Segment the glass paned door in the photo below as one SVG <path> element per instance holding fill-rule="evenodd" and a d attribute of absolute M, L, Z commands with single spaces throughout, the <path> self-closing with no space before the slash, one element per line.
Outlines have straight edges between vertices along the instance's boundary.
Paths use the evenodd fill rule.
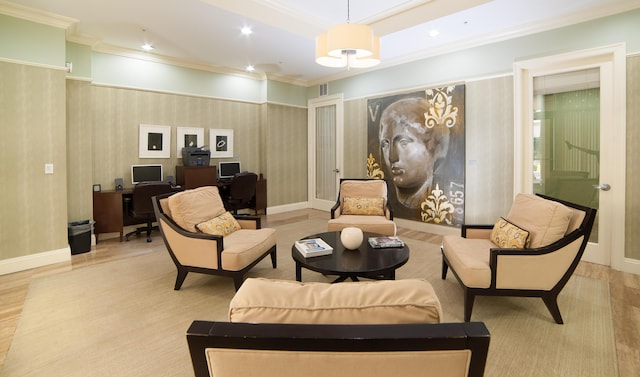
<path fill-rule="evenodd" d="M 600 180 L 600 101 L 599 68 L 552 75 L 534 77 L 533 132 L 533 192 L 565 200 L 598 209 L 600 192 L 597 188 Z M 598 242 L 598 221 L 597 218 L 589 241 Z"/>

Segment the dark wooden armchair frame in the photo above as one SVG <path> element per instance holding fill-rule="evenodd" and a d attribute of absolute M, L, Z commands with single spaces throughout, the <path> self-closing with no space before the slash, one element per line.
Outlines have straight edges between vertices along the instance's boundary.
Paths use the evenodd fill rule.
<path fill-rule="evenodd" d="M 356 325 L 289 324 L 241 323 L 194 321 L 187 332 L 187 341 L 196 377 L 210 377 L 207 359 L 205 353 L 206 348 L 219 348 L 265 350 L 300 351 L 371 352 L 431 351 L 448 350 L 471 350 L 471 355 L 468 377 L 481 377 L 484 373 L 490 340 L 490 334 L 483 322 L 424 324 Z M 305 371 L 299 371 L 301 376 Z"/>
<path fill-rule="evenodd" d="M 475 288 L 465 286 L 454 269 L 451 270 L 464 290 L 464 318 L 465 322 L 470 322 L 475 296 L 505 296 L 528 297 L 540 297 L 543 301 L 556 323 L 564 324 L 557 302 L 558 295 L 567 283 L 577 267 L 588 243 L 595 219 L 597 210 L 566 201 L 538 194 L 542 198 L 555 201 L 584 212 L 585 214 L 582 222 L 578 228 L 558 241 L 544 247 L 524 249 L 490 248 L 490 255 L 491 283 L 489 288 Z M 537 255 L 552 253 L 572 243 L 582 237 L 583 237 L 580 247 L 568 269 L 551 290 L 518 289 L 496 288 L 498 257 L 502 255 L 516 255 L 520 256 Z M 492 229 L 494 225 L 462 225 L 461 234 L 466 238 L 467 229 Z M 442 280 L 446 279 L 449 263 L 444 253 L 443 246 L 441 246 L 442 258 Z"/>
<path fill-rule="evenodd" d="M 244 281 L 244 277 L 248 271 L 261 261 L 268 255 L 270 255 L 273 269 L 277 267 L 277 251 L 275 245 L 258 258 L 244 268 L 236 271 L 222 269 L 222 253 L 224 249 L 224 237 L 220 236 L 201 233 L 195 233 L 186 231 L 179 226 L 176 222 L 165 214 L 160 205 L 159 201 L 174 194 L 172 193 L 155 196 L 152 199 L 154 209 L 161 233 L 167 249 L 177 269 L 177 276 L 174 288 L 176 290 L 180 289 L 189 272 L 201 273 L 206 274 L 224 276 L 233 278 L 235 289 L 238 290 Z M 174 231 L 185 237 L 216 241 L 216 248 L 218 269 L 215 269 L 184 265 L 180 263 L 166 238 L 165 234 L 160 222 L 167 224 Z M 257 230 L 261 228 L 261 220 L 259 216 L 243 215 L 233 215 L 237 220 L 248 220 L 255 221 Z"/>

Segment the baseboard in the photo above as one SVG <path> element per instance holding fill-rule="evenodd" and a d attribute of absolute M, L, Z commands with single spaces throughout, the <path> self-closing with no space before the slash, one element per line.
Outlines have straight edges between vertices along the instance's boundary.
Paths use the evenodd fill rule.
<path fill-rule="evenodd" d="M 300 203 L 296 203 L 278 206 L 272 207 L 268 207 L 267 209 L 267 213 L 269 214 L 273 214 L 282 213 L 290 211 L 305 209 L 311 208 L 310 203 L 308 202 L 298 202 Z"/>
<path fill-rule="evenodd" d="M 71 251 L 69 245 L 67 247 L 60 249 L 29 255 L 4 260 L 0 260 L 0 275 L 3 275 L 26 270 L 43 266 L 63 262 L 71 261 Z"/>

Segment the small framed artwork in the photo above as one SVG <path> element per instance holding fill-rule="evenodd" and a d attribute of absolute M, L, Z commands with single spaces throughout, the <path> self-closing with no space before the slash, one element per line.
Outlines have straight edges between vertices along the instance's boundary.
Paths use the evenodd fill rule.
<path fill-rule="evenodd" d="M 233 157 L 233 129 L 210 129 L 210 149 L 212 158 L 220 158 Z"/>
<path fill-rule="evenodd" d="M 93 192 L 101 192 L 101 185 L 99 184 L 93 184 Z"/>
<path fill-rule="evenodd" d="M 139 158 L 170 158 L 170 149 L 171 127 L 169 126 L 152 125 L 140 124 L 139 129 Z"/>
<path fill-rule="evenodd" d="M 200 147 L 204 146 L 204 128 L 184 127 L 177 127 L 176 146 L 176 158 L 182 158 L 182 147 Z"/>

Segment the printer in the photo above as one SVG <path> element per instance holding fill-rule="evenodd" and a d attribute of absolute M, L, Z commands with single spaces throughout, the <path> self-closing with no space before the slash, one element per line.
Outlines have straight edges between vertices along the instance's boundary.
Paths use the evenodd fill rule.
<path fill-rule="evenodd" d="M 202 147 L 183 147 L 182 151 L 183 166 L 210 166 L 210 151 L 205 149 L 206 146 Z"/>

